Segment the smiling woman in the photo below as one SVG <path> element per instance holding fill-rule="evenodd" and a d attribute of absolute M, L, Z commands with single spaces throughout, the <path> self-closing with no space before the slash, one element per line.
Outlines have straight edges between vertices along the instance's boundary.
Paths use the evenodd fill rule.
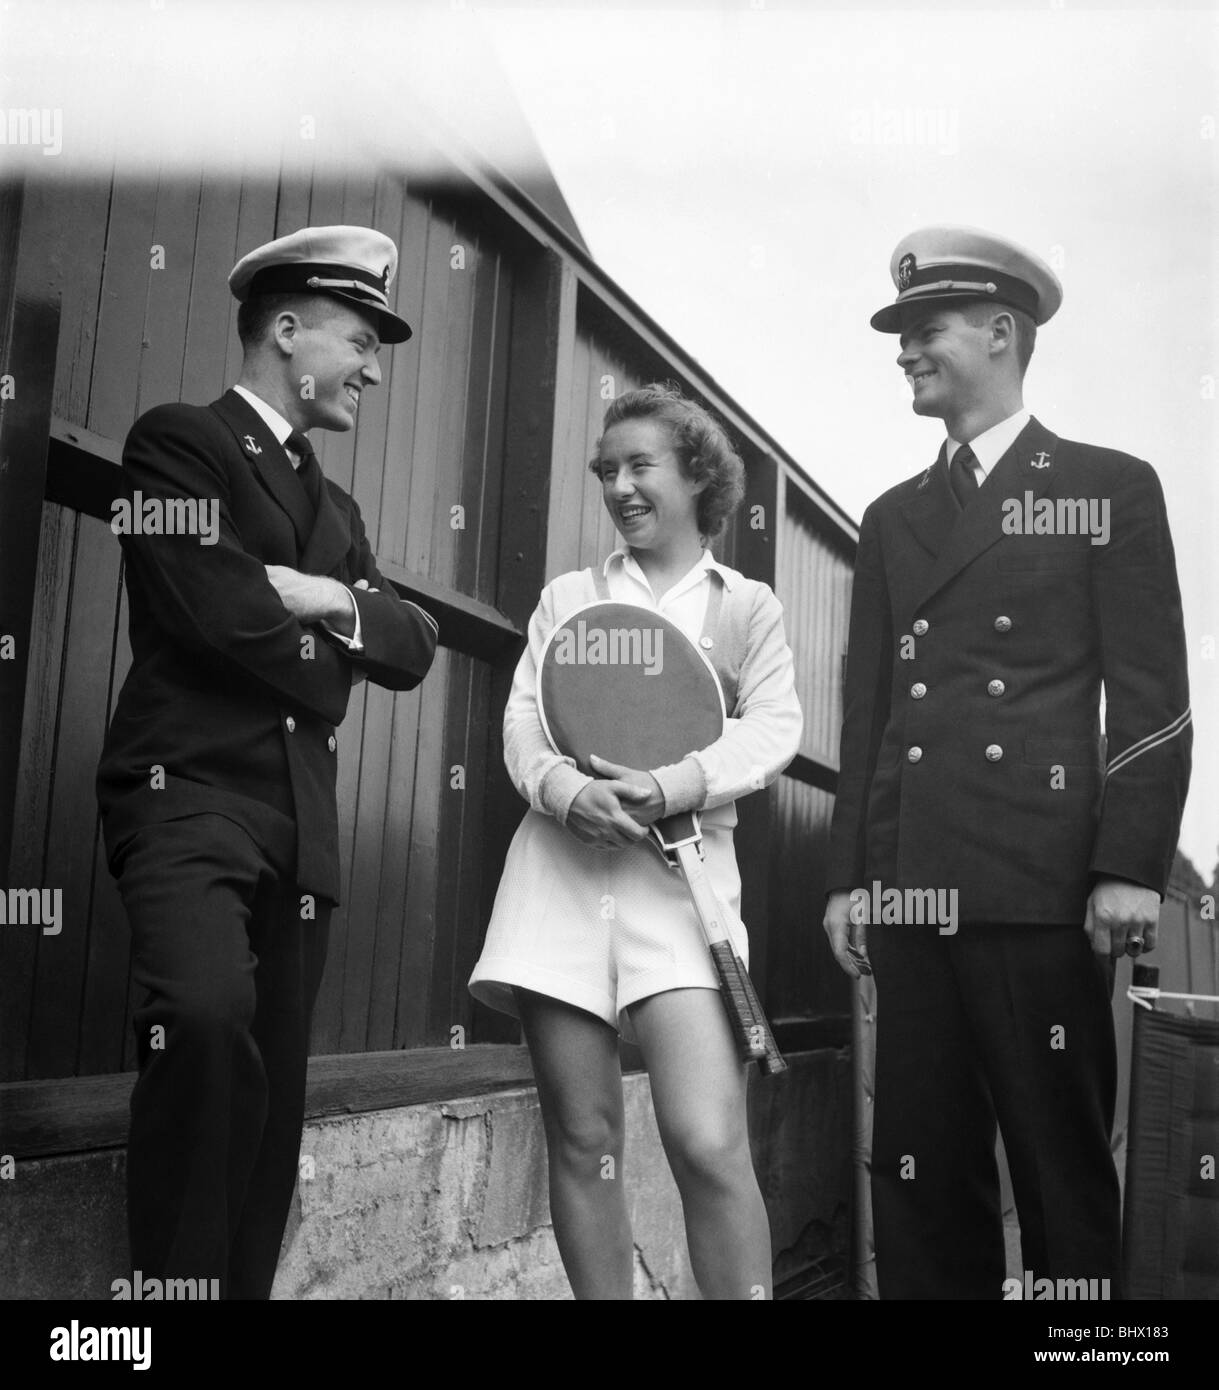
<path fill-rule="evenodd" d="M 710 1298 L 759 1298 L 771 1295 L 771 1255 L 767 1217 L 752 1166 L 746 1122 L 745 1075 L 696 913 L 679 881 L 648 844 L 648 825 L 677 812 L 701 811 L 706 876 L 722 905 L 733 952 L 747 963 L 748 939 L 740 915 L 740 879 L 733 842 L 735 799 L 774 781 L 798 749 L 803 724 L 780 606 L 770 588 L 714 561 L 707 546 L 744 495 L 744 466 L 722 427 L 707 411 L 670 387 L 653 384 L 617 397 L 606 413 L 592 469 L 601 481 L 603 504 L 625 543 L 597 567 L 562 575 L 543 590 L 504 716 L 505 761 L 515 786 L 531 807 L 512 841 L 481 957 L 469 984 L 478 1000 L 520 1018 L 533 1061 L 547 1140 L 551 1211 L 565 1270 L 578 1298 L 630 1298 L 634 1242 L 621 1179 L 624 1103 L 618 1056 L 618 1033 L 639 1043 L 649 1075 L 657 1121 L 683 1204 L 691 1260 L 701 1292 Z M 595 778 L 552 749 L 540 716 L 536 681 L 547 639 L 572 612 L 599 599 L 635 604 L 665 615 L 708 656 L 723 686 L 729 716 L 720 737 L 668 767 L 633 768 L 594 758 Z"/>
<path fill-rule="evenodd" d="M 681 465 L 681 473 L 698 487 L 697 525 L 702 536 L 709 540 L 717 535 L 744 495 L 744 466 L 723 429 L 710 413 L 669 386 L 652 384 L 617 397 L 606 411 L 603 436 L 598 442 L 598 450 L 589 463 L 589 469 L 602 480 L 603 487 L 612 487 L 620 469 L 613 450 L 613 443 L 621 450 L 624 440 L 621 431 L 608 449 L 606 441 L 615 426 L 633 421 L 668 427 L 661 449 L 671 449 Z M 615 522 L 628 519 L 626 513 L 642 504 L 631 498 L 631 505 L 616 511 L 607 498 L 607 505 Z M 637 442 L 641 438 L 638 432 L 624 436 Z"/>

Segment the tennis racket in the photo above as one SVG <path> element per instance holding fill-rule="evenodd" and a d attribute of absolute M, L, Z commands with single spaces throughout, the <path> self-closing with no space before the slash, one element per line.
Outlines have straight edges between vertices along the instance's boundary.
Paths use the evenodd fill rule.
<path fill-rule="evenodd" d="M 589 759 L 594 754 L 617 764 L 645 770 L 669 765 L 716 741 L 724 731 L 726 711 L 718 677 L 705 655 L 675 624 L 657 612 L 631 603 L 597 601 L 575 610 L 549 633 L 538 668 L 537 697 L 542 724 L 552 748 L 589 776 L 598 776 Z M 707 875 L 703 859 L 700 815 L 695 811 L 663 818 L 648 828 L 667 865 L 681 872 L 704 933 L 734 1037 L 744 1060 L 756 1060 L 765 1075 L 787 1069 L 752 983 L 728 936 L 726 912 Z"/>

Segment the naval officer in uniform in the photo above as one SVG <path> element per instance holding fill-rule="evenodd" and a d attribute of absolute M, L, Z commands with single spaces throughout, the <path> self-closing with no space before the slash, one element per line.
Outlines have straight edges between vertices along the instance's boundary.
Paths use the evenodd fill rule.
<path fill-rule="evenodd" d="M 218 1279 L 227 1298 L 269 1297 L 296 1177 L 311 1014 L 325 959 L 329 918 L 340 893 L 335 727 L 343 720 L 353 684 L 364 679 L 397 691 L 420 683 L 433 660 L 438 628 L 430 614 L 400 598 L 380 575 L 355 500 L 322 474 L 307 432 L 353 429 L 361 394 L 380 382 L 379 347 L 408 339 L 411 328 L 388 307 L 397 249 L 383 233 L 355 226 L 302 229 L 247 254 L 230 274 L 244 356 L 239 382 L 210 406 L 165 405 L 145 413 L 132 427 L 122 455 L 126 485 L 145 500 L 192 499 L 218 516 L 218 539 L 181 534 L 124 536 L 132 661 L 107 737 L 97 779 L 106 847 L 132 929 L 134 977 L 145 995 L 134 1017 L 140 1072 L 132 1097 L 128 1165 L 128 1210 L 132 1262 L 146 1277 Z"/>
<path fill-rule="evenodd" d="M 966 228 L 934 226 L 905 237 L 891 257 L 897 298 L 871 318 L 874 329 L 899 336 L 898 364 L 912 387 L 914 413 L 941 419 L 946 435 L 933 465 L 874 500 L 862 518 L 852 600 L 838 791 L 832 824 L 825 928 L 835 957 L 850 976 L 874 970 L 878 1002 L 872 1181 L 878 1287 L 882 1298 L 1001 1298 L 1005 1266 L 994 1136 L 997 1119 L 1012 1173 L 1025 1268 L 1036 1278 L 1109 1278 L 1112 1298 L 1120 1296 L 1119 1191 L 1109 1145 L 1115 1098 L 1115 1051 L 1110 1004 L 1114 959 L 1152 949 L 1188 784 L 1191 734 L 1181 603 L 1164 501 L 1154 469 L 1129 454 L 1059 438 L 1024 408 L 1022 383 L 1037 331 L 1061 305 L 1062 288 L 1048 265 L 1004 238 Z M 957 923 L 920 922 L 913 890 L 957 890 Z M 867 924 L 875 885 L 903 890 L 907 920 Z"/>

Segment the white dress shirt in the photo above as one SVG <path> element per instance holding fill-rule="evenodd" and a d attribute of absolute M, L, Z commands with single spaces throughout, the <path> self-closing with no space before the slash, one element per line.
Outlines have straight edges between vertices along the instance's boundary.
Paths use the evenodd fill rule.
<path fill-rule="evenodd" d="M 1023 408 L 980 434 L 969 443 L 975 458 L 974 471 L 980 487 L 1032 417 L 1030 412 Z M 948 436 L 946 441 L 947 459 L 949 465 L 962 443 Z"/>
<path fill-rule="evenodd" d="M 246 388 L 238 384 L 231 388 L 253 408 L 271 431 L 280 445 L 284 447 L 298 471 L 302 461 L 294 452 L 286 447 L 286 441 L 293 432 L 293 427 L 278 411 Z M 354 617 L 354 634 L 349 638 L 326 623 L 322 624 L 328 632 L 352 651 L 363 651 L 363 646 L 359 610 L 350 589 L 344 586 L 349 594 Z"/>

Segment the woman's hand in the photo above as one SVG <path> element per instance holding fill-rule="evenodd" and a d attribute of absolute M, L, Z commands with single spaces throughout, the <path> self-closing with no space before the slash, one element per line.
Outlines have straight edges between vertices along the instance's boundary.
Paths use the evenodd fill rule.
<path fill-rule="evenodd" d="M 629 808 L 629 815 L 642 826 L 648 826 L 664 815 L 664 798 L 659 784 L 651 773 L 612 763 L 596 755 L 591 755 L 590 760 L 598 773 L 628 785 L 642 794 Z"/>
<path fill-rule="evenodd" d="M 625 809 L 624 803 L 634 805 L 644 793 L 638 788 L 624 781 L 595 780 L 586 786 L 573 800 L 567 814 L 566 827 L 584 843 L 607 849 L 624 848 L 645 838 L 649 832 Z"/>

